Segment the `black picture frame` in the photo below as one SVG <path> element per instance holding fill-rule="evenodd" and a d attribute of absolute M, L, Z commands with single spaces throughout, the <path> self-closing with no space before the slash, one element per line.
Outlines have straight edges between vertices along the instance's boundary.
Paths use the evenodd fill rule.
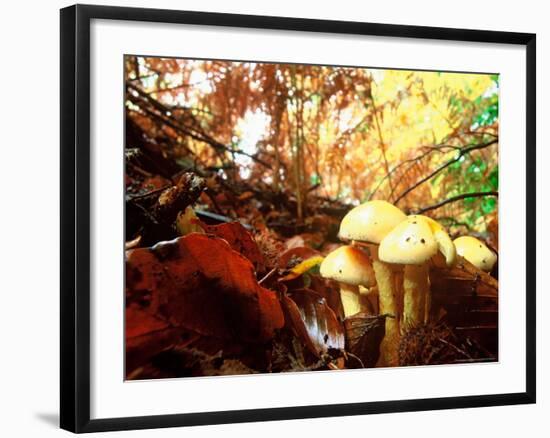
<path fill-rule="evenodd" d="M 536 120 L 536 34 L 337 21 L 151 9 L 81 5 L 61 9 L 61 63 L 61 128 L 61 314 L 60 427 L 76 433 L 261 421 L 446 409 L 536 403 L 535 280 L 536 276 L 535 196 Z M 526 391 L 515 393 L 342 404 L 317 406 L 290 406 L 281 408 L 98 419 L 90 419 L 90 164 L 90 22 L 94 19 L 121 20 L 283 30 L 444 40 L 511 44 L 526 46 L 526 104 L 527 186 L 526 267 Z"/>

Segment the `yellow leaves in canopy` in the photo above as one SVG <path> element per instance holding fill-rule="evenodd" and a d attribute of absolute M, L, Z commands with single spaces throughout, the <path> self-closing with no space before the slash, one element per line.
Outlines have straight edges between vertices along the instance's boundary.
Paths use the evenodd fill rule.
<path fill-rule="evenodd" d="M 460 100 L 473 101 L 488 91 L 493 83 L 490 75 L 429 72 L 418 72 L 389 70 L 378 76 L 379 80 L 373 83 L 373 97 L 377 106 L 383 107 L 381 126 L 382 134 L 387 145 L 388 159 L 392 160 L 399 159 L 402 153 L 408 149 L 424 145 L 439 144 L 454 132 L 459 126 L 464 117 L 451 104 L 451 100 Z"/>

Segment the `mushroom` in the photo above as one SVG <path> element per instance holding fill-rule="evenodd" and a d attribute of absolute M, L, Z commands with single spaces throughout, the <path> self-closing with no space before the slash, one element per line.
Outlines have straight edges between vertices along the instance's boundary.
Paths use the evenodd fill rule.
<path fill-rule="evenodd" d="M 380 200 L 373 200 L 365 203 L 354 208 L 348 212 L 341 222 L 339 233 L 340 239 L 366 243 L 370 246 L 372 261 L 379 292 L 379 314 L 391 314 L 395 318 L 386 318 L 385 329 L 385 335 L 380 348 L 382 362 L 387 365 L 398 365 L 399 330 L 398 291 L 394 283 L 394 274 L 391 266 L 378 258 L 378 246 L 384 237 L 395 227 L 408 217 L 401 210 L 388 202 Z"/>
<path fill-rule="evenodd" d="M 379 258 L 385 262 L 405 265 L 403 285 L 404 294 L 403 299 L 403 321 L 402 330 L 427 322 L 430 309 L 431 297 L 429 283 L 429 261 L 440 252 L 445 258 L 447 266 L 452 266 L 456 259 L 456 251 L 453 243 L 443 227 L 431 218 L 419 215 L 413 215 L 393 229 L 382 241 L 379 248 Z"/>
<path fill-rule="evenodd" d="M 355 247 L 346 245 L 339 248 L 327 255 L 321 264 L 320 269 L 321 276 L 337 281 L 340 285 L 340 295 L 344 311 L 344 314 L 346 318 L 362 311 L 364 307 L 361 303 L 361 298 L 359 289 L 359 285 L 369 288 L 375 285 L 375 278 L 371 263 L 367 255 L 361 250 Z"/>
<path fill-rule="evenodd" d="M 497 260 L 497 255 L 482 242 L 474 237 L 468 236 L 461 236 L 454 240 L 454 245 L 455 243 L 457 253 L 478 268 L 489 273 L 492 269 Z"/>
<path fill-rule="evenodd" d="M 438 249 L 445 259 L 445 263 L 447 267 L 452 267 L 456 261 L 457 250 L 453 242 L 443 226 L 433 219 L 427 216 L 420 215 L 416 215 L 412 217 L 419 217 L 427 221 L 433 233 L 435 241 L 438 245 Z"/>

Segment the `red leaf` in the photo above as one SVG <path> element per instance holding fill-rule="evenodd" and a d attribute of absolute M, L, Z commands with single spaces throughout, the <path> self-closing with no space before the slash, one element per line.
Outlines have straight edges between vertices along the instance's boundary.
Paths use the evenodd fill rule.
<path fill-rule="evenodd" d="M 150 314 L 136 304 L 130 304 L 126 309 L 126 349 L 127 353 L 126 358 L 126 374 L 127 376 L 140 365 L 144 363 L 156 354 L 180 341 L 180 330 L 173 328 L 166 322 Z"/>
<path fill-rule="evenodd" d="M 146 334 L 170 328 L 169 324 L 139 308 L 139 306 L 135 304 L 131 304 L 126 309 L 126 335 L 127 339 L 138 337 Z"/>
<path fill-rule="evenodd" d="M 258 272 L 265 270 L 265 261 L 264 257 L 250 233 L 238 222 L 232 222 L 216 225 L 204 225 L 203 227 L 206 232 L 217 236 L 227 241 L 231 248 L 240 253 L 252 262 Z"/>
<path fill-rule="evenodd" d="M 141 302 L 147 314 L 168 322 L 171 326 L 191 330 L 203 335 L 246 342 L 264 342 L 272 338 L 275 329 L 282 327 L 284 323 L 283 313 L 275 293 L 260 286 L 255 277 L 253 267 L 249 260 L 232 250 L 226 241 L 215 236 L 193 233 L 168 242 L 161 242 L 153 247 L 131 250 L 126 253 L 127 277 L 126 275 L 127 303 Z M 127 320 L 132 317 L 132 305 L 127 307 Z"/>

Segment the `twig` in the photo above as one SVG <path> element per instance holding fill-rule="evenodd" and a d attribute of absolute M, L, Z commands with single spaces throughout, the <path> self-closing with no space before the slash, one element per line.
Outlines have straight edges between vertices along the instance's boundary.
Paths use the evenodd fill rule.
<path fill-rule="evenodd" d="M 345 351 L 344 354 L 353 358 L 359 362 L 361 366 L 361 368 L 366 368 L 362 360 L 356 355 L 348 351 Z"/>
<path fill-rule="evenodd" d="M 369 196 L 369 201 L 374 196 L 386 179 L 387 179 L 400 168 L 405 165 L 409 163 L 414 163 L 421 160 L 426 156 L 438 149 L 430 149 L 416 157 L 409 159 L 405 160 L 398 164 L 394 167 L 383 177 Z M 410 166 L 405 170 L 400 179 L 402 179 L 403 175 L 407 173 L 412 166 Z"/>
<path fill-rule="evenodd" d="M 438 340 L 452 348 L 461 354 L 468 359 L 472 359 L 472 357 L 464 351 L 455 345 L 449 342 L 441 337 L 438 337 Z"/>
<path fill-rule="evenodd" d="M 455 196 L 444 200 L 435 204 L 416 210 L 414 214 L 419 214 L 439 208 L 445 205 L 462 199 L 479 197 L 490 196 L 498 197 L 498 192 L 494 191 L 490 191 L 488 192 L 477 192 L 467 193 Z"/>
<path fill-rule="evenodd" d="M 258 281 L 258 285 L 259 283 L 260 285 L 273 275 L 277 270 L 277 267 L 271 269 L 263 278 Z"/>
<path fill-rule="evenodd" d="M 151 116 L 157 118 L 170 127 L 194 139 L 208 144 L 218 150 L 222 150 L 226 152 L 240 154 L 248 157 L 267 168 L 271 168 L 270 164 L 253 154 L 250 154 L 223 144 L 203 133 L 197 132 L 196 129 L 182 124 L 178 121 L 168 115 L 172 110 L 153 98 L 141 89 L 133 84 L 127 83 L 127 87 L 135 92 L 140 96 L 151 104 L 159 113 L 146 108 L 140 108 L 145 112 Z M 130 94 L 130 97 L 135 97 Z"/>
<path fill-rule="evenodd" d="M 388 182 L 389 185 L 392 192 L 394 191 L 394 187 L 392 183 L 390 172 L 389 165 L 386 153 L 386 145 L 382 133 L 381 127 L 380 125 L 378 112 L 372 91 L 372 87 L 368 87 L 368 96 L 370 99 L 373 106 L 373 110 L 375 123 L 378 135 L 379 142 L 379 146 L 381 150 Z"/>
<path fill-rule="evenodd" d="M 498 142 L 497 138 L 486 143 L 484 143 L 466 147 L 461 149 L 454 158 L 448 161 L 436 169 L 403 192 L 395 199 L 394 203 L 396 204 L 402 199 L 419 186 L 429 180 L 442 171 L 451 165 L 457 162 L 465 155 L 475 150 L 478 150 L 486 148 Z"/>

